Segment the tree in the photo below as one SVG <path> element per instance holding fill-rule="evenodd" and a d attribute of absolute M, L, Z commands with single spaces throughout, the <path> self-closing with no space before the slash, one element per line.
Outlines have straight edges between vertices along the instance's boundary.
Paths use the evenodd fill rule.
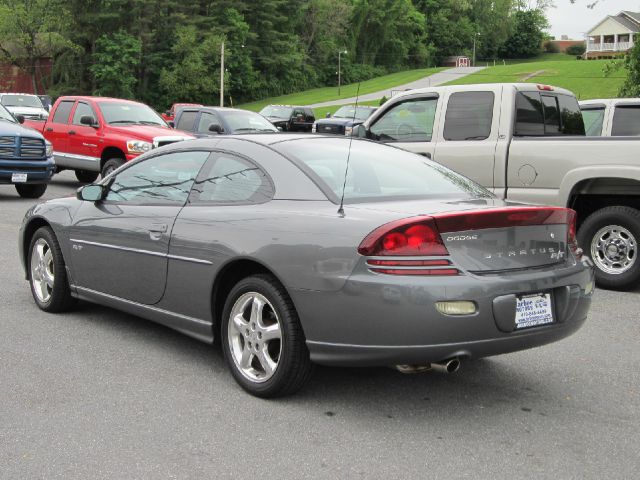
<path fill-rule="evenodd" d="M 531 10 L 519 10 L 515 12 L 513 22 L 512 32 L 506 41 L 501 51 L 502 55 L 508 58 L 527 58 L 536 56 L 541 53 L 542 43 L 545 38 L 544 29 L 548 27 L 548 22 L 542 10 L 536 9 Z"/>
<path fill-rule="evenodd" d="M 137 82 L 136 71 L 140 63 L 142 45 L 140 41 L 122 30 L 111 35 L 103 35 L 96 42 L 96 51 L 93 56 L 94 63 L 89 69 L 95 77 L 96 88 L 94 91 L 94 95 L 111 96 L 129 98 L 133 98 L 135 87 Z"/>
<path fill-rule="evenodd" d="M 634 44 L 634 46 L 626 55 L 623 61 L 623 65 L 627 73 L 626 78 L 618 93 L 618 97 L 640 97 L 640 42 Z"/>
<path fill-rule="evenodd" d="M 75 45 L 60 33 L 62 23 L 68 16 L 64 3 L 59 0 L 0 0 L 0 58 L 26 72 L 31 78 L 33 90 L 37 93 L 39 89 L 37 83 L 39 61 L 45 58 L 51 58 L 65 50 L 73 49 Z"/>

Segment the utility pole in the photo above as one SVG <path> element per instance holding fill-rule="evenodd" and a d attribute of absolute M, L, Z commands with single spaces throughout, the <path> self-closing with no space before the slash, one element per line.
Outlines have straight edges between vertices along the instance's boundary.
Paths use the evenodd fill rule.
<path fill-rule="evenodd" d="M 225 70 L 224 63 L 224 45 L 225 47 L 224 40 L 221 44 L 221 61 L 220 84 L 220 107 L 224 107 L 224 74 Z"/>
<path fill-rule="evenodd" d="M 476 40 L 479 35 L 480 37 L 480 32 L 476 32 L 474 35 L 473 42 L 473 47 L 472 66 L 475 67 L 476 65 Z"/>
<path fill-rule="evenodd" d="M 342 50 L 339 51 L 338 62 L 338 95 L 340 95 L 341 79 L 341 54 L 347 54 L 347 50 L 342 51 Z"/>

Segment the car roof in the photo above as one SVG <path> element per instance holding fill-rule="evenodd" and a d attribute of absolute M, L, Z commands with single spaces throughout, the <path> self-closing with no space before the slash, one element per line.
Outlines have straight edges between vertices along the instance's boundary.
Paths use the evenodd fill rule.
<path fill-rule="evenodd" d="M 145 103 L 126 99 L 115 98 L 111 97 L 91 96 L 81 96 L 72 95 L 68 96 L 63 96 L 58 99 L 62 101 L 65 100 L 79 100 L 92 101 L 100 103 L 122 103 L 141 104 Z"/>
<path fill-rule="evenodd" d="M 236 108 L 227 107 L 211 106 L 184 106 L 186 107 L 181 107 L 180 111 L 208 111 L 224 113 L 227 112 L 246 112 L 253 113 L 257 114 L 258 113 L 249 110 Z"/>
<path fill-rule="evenodd" d="M 268 147 L 286 141 L 305 140 L 339 140 L 350 141 L 351 137 L 319 134 L 274 132 L 275 133 L 245 134 L 239 134 L 225 135 L 224 140 L 234 139 L 256 144 L 260 144 Z M 176 142 L 161 148 L 168 150 L 172 149 L 193 148 L 214 148 L 222 138 L 219 136 L 200 138 L 183 142 Z M 370 141 L 368 140 L 358 139 L 354 138 L 353 141 Z"/>
<path fill-rule="evenodd" d="M 269 104 L 262 108 L 270 107 L 274 107 L 272 106 L 278 107 L 297 108 L 312 108 L 307 106 L 301 105 L 295 105 L 275 104 Z"/>

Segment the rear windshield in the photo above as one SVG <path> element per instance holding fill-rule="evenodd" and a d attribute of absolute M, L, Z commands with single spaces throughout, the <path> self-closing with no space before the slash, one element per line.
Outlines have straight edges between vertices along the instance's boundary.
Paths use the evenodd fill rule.
<path fill-rule="evenodd" d="M 38 97 L 34 95 L 20 95 L 8 94 L 6 95 L 2 95 L 1 102 L 4 106 L 15 107 L 24 107 L 43 108 L 42 103 Z"/>
<path fill-rule="evenodd" d="M 267 106 L 262 109 L 259 113 L 266 117 L 288 118 L 291 116 L 293 109 L 292 107 L 274 106 Z"/>
<path fill-rule="evenodd" d="M 582 114 L 585 128 L 585 132 L 587 136 L 601 136 L 602 132 L 605 110 L 605 106 L 597 107 L 582 108 Z"/>
<path fill-rule="evenodd" d="M 640 136 L 640 105 L 626 105 L 624 106 L 617 106 L 615 109 L 612 127 L 612 136 Z"/>
<path fill-rule="evenodd" d="M 276 132 L 278 131 L 276 127 L 264 117 L 254 112 L 237 110 L 238 111 L 228 111 L 224 112 L 224 117 L 233 131 L 236 132 Z"/>
<path fill-rule="evenodd" d="M 344 195 L 345 203 L 438 197 L 466 198 L 491 197 L 491 193 L 471 180 L 419 155 L 378 143 L 360 140 L 353 140 L 349 154 L 350 139 L 300 139 L 281 142 L 272 146 L 296 162 L 304 171 L 334 194 L 334 200 L 341 197 L 344 183 Z M 349 159 L 348 171 L 345 183 L 345 174 L 348 155 Z"/>
<path fill-rule="evenodd" d="M 577 101 L 574 96 L 546 92 L 542 95 L 538 92 L 518 92 L 516 96 L 516 114 L 514 136 L 557 136 L 562 135 L 577 136 L 585 136 L 585 129 L 581 112 Z"/>
<path fill-rule="evenodd" d="M 372 113 L 375 109 L 361 107 L 347 106 L 343 106 L 336 111 L 333 116 L 335 118 L 353 118 L 361 120 L 367 119 Z"/>

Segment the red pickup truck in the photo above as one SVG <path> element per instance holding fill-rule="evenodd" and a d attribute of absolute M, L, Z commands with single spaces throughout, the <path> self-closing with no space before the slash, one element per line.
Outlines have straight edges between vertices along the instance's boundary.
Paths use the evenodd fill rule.
<path fill-rule="evenodd" d="M 175 142 L 195 138 L 189 134 L 171 129 L 156 112 L 146 105 L 128 100 L 100 97 L 78 96 L 64 96 L 57 100 L 46 121 L 25 120 L 25 125 L 42 132 L 45 138 L 53 144 L 56 171 L 74 170 L 78 179 L 83 182 L 92 182 L 101 174 L 105 176 L 126 162 L 153 148 Z"/>
<path fill-rule="evenodd" d="M 174 103 L 166 112 L 161 115 L 164 120 L 168 122 L 174 121 L 177 110 L 181 107 L 200 107 L 204 105 L 192 103 Z"/>

